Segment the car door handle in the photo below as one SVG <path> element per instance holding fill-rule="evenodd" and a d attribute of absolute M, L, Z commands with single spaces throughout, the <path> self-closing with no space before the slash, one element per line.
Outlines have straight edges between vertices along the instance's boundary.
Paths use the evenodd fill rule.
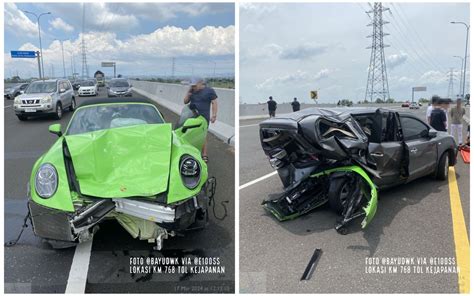
<path fill-rule="evenodd" d="M 372 156 L 377 157 L 382 157 L 385 155 L 383 153 L 377 152 L 375 153 L 371 153 Z"/>
<path fill-rule="evenodd" d="M 414 148 L 410 150 L 410 152 L 415 153 L 419 150 L 416 148 Z"/>

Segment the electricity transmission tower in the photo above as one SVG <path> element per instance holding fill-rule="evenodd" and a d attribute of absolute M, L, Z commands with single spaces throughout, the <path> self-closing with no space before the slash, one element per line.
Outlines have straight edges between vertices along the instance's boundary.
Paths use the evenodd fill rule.
<path fill-rule="evenodd" d="M 381 99 L 385 101 L 390 98 L 389 93 L 388 79 L 387 74 L 385 60 L 384 48 L 389 46 L 384 43 L 384 36 L 389 35 L 383 31 L 383 25 L 390 23 L 383 20 L 383 12 L 389 9 L 382 6 L 382 3 L 375 3 L 372 10 L 367 12 L 372 14 L 371 20 L 373 21 L 366 26 L 372 26 L 372 34 L 366 37 L 368 38 L 372 38 L 372 45 L 366 48 L 371 50 L 371 56 L 368 70 L 368 74 L 365 98 L 366 102 L 369 98 L 371 103 L 375 99 Z"/>
<path fill-rule="evenodd" d="M 85 3 L 83 3 L 83 11 L 82 30 L 81 42 L 82 60 L 82 78 L 84 79 L 89 77 L 89 73 L 88 69 L 86 52 L 86 48 L 84 40 L 85 28 Z"/>
<path fill-rule="evenodd" d="M 452 99 L 454 98 L 453 81 L 453 68 L 451 68 L 449 74 L 449 80 L 447 96 L 448 98 Z"/>
<path fill-rule="evenodd" d="M 174 78 L 175 76 L 175 57 L 172 58 L 172 62 L 171 77 Z"/>

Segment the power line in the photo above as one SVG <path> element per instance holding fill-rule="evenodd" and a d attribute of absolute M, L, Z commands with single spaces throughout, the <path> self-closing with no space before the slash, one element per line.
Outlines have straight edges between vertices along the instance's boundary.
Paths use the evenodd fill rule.
<path fill-rule="evenodd" d="M 422 46 L 421 49 L 427 54 L 427 58 L 435 65 L 440 69 L 444 69 L 444 67 L 440 64 L 436 58 L 432 58 L 436 56 L 437 55 L 434 55 L 432 51 L 431 52 L 430 47 L 427 47 L 425 43 L 418 33 L 415 27 L 412 27 L 410 24 L 402 6 L 398 3 L 396 3 L 401 12 L 402 16 L 407 24 L 410 26 L 410 31 L 414 32 L 419 41 Z"/>
<path fill-rule="evenodd" d="M 429 67 L 441 72 L 444 72 L 443 68 L 436 60 L 431 58 L 431 54 L 428 51 L 424 41 L 421 38 L 414 27 L 411 26 L 410 23 L 404 15 L 402 15 L 402 7 L 397 4 L 398 8 L 392 3 L 391 6 L 400 21 L 399 24 L 405 28 L 406 32 L 410 32 L 412 34 L 401 34 L 406 36 L 406 42 L 413 46 L 413 48 L 418 57 L 429 66 Z M 422 56 L 418 52 L 419 49 L 422 53 Z M 392 13 L 392 18 L 394 17 Z"/>

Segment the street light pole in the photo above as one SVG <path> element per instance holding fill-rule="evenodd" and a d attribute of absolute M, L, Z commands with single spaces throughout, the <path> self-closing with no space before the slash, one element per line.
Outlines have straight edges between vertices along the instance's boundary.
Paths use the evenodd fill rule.
<path fill-rule="evenodd" d="M 66 75 L 65 60 L 64 55 L 63 40 L 64 42 L 65 40 L 54 39 L 57 40 L 60 42 L 62 54 L 63 68 L 63 78 L 64 78 L 68 77 Z"/>
<path fill-rule="evenodd" d="M 469 32 L 470 26 L 463 22 L 458 22 L 452 21 L 451 24 L 462 24 L 466 26 L 466 38 L 465 51 L 464 62 L 463 81 L 462 97 L 464 100 L 465 92 L 465 78 L 467 67 L 466 69 L 467 54 L 468 42 L 469 36 Z"/>
<path fill-rule="evenodd" d="M 40 21 L 40 17 L 44 15 L 48 15 L 52 14 L 50 12 L 44 13 L 40 13 L 42 14 L 38 15 L 32 12 L 26 11 L 23 12 L 34 15 L 37 19 L 38 33 L 39 37 L 40 53 L 41 59 L 42 77 L 41 77 L 44 81 L 44 65 L 42 48 L 41 37 Z"/>
<path fill-rule="evenodd" d="M 461 95 L 462 89 L 463 77 L 462 79 L 463 72 L 464 58 L 460 56 L 452 56 L 455 58 L 460 58 L 461 60 L 461 64 L 460 81 L 459 91 L 458 95 Z"/>
<path fill-rule="evenodd" d="M 60 41 L 61 45 L 62 54 L 63 64 L 63 72 L 64 78 L 67 78 L 66 74 L 65 61 L 64 54 L 63 41 Z"/>

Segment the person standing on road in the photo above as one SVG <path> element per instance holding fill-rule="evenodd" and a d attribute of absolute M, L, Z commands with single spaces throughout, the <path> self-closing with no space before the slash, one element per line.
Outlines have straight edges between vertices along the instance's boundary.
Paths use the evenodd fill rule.
<path fill-rule="evenodd" d="M 298 102 L 296 97 L 295 97 L 293 102 L 291 103 L 293 111 L 294 112 L 296 112 L 300 110 L 300 103 Z"/>
<path fill-rule="evenodd" d="M 441 99 L 440 104 L 441 109 L 445 112 L 446 116 L 446 125 L 448 128 L 449 124 L 449 111 L 450 107 L 451 99 L 447 98 L 445 99 Z"/>
<path fill-rule="evenodd" d="M 269 114 L 270 117 L 275 117 L 275 115 L 277 107 L 277 104 L 273 99 L 271 95 L 269 98 L 269 101 L 267 101 Z"/>
<path fill-rule="evenodd" d="M 430 120 L 429 124 L 435 129 L 438 131 L 447 131 L 447 119 L 445 111 L 444 111 L 440 105 L 438 100 L 433 100 L 433 108 L 430 115 Z"/>
<path fill-rule="evenodd" d="M 431 104 L 427 107 L 426 116 L 426 120 L 428 124 L 430 124 L 430 120 L 432 109 L 433 111 L 434 106 L 438 105 L 440 98 L 439 96 L 435 95 L 434 95 L 431 100 Z"/>
<path fill-rule="evenodd" d="M 454 138 L 457 133 L 457 136 L 458 144 L 461 144 L 463 140 L 463 130 L 462 119 L 466 112 L 464 108 L 462 106 L 462 101 L 459 97 L 456 101 L 456 106 L 455 108 L 451 108 L 450 112 L 451 122 L 451 134 Z"/>
<path fill-rule="evenodd" d="M 206 86 L 205 81 L 201 78 L 193 78 L 191 81 L 191 86 L 189 90 L 184 99 L 184 104 L 190 103 L 195 105 L 200 115 L 206 118 L 208 123 L 215 123 L 217 116 L 218 106 L 217 99 L 217 95 L 214 89 L 210 87 Z M 206 163 L 208 162 L 207 145 L 207 139 L 206 137 L 202 150 L 202 158 Z M 210 109 L 212 109 L 212 116 L 210 113 Z"/>

